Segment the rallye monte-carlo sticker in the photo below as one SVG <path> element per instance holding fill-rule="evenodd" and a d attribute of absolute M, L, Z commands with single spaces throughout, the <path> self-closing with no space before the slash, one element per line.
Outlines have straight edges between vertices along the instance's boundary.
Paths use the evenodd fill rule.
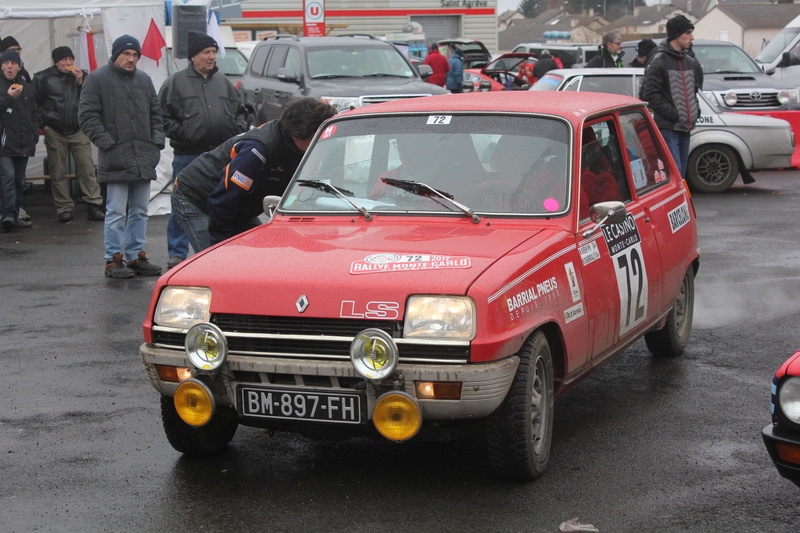
<path fill-rule="evenodd" d="M 619 335 L 621 336 L 645 320 L 647 313 L 648 295 L 649 287 L 640 235 L 633 216 L 629 212 L 625 220 L 618 224 L 609 224 L 602 227 L 602 231 L 606 241 L 614 268 L 617 280 L 620 299 L 620 318 Z"/>
<path fill-rule="evenodd" d="M 462 268 L 471 268 L 471 258 L 466 256 L 452 256 L 425 254 L 403 253 L 379 253 L 368 256 L 363 260 L 353 261 L 351 265 L 350 274 L 362 274 L 388 272 L 397 272 Z"/>

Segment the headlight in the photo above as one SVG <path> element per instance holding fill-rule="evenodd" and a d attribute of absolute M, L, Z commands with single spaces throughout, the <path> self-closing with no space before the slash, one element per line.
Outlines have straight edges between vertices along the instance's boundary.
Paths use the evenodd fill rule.
<path fill-rule="evenodd" d="M 726 93 L 724 96 L 724 102 L 726 106 L 730 107 L 734 106 L 737 102 L 738 98 L 736 94 L 736 93 L 731 91 L 731 92 Z"/>
<path fill-rule="evenodd" d="M 778 101 L 782 106 L 792 101 L 791 92 L 795 92 L 795 96 L 797 91 L 781 90 L 777 96 Z M 796 102 L 796 97 L 795 100 Z"/>
<path fill-rule="evenodd" d="M 196 369 L 207 371 L 213 371 L 217 369 L 225 362 L 228 353 L 227 346 L 227 341 L 221 330 L 213 324 L 209 323 L 200 323 L 191 327 L 187 333 L 185 340 L 185 351 L 190 362 Z"/>
<path fill-rule="evenodd" d="M 475 305 L 471 298 L 454 296 L 413 296 L 408 299 L 404 325 L 404 337 L 444 338 L 470 340 L 474 338 L 476 331 Z"/>
<path fill-rule="evenodd" d="M 208 321 L 211 295 L 211 290 L 207 288 L 195 287 L 167 287 L 162 292 L 157 305 L 154 317 L 154 321 L 157 325 L 186 329 L 199 322 Z"/>
<path fill-rule="evenodd" d="M 190 379 L 181 383 L 176 390 L 174 398 L 174 404 L 176 411 L 182 420 L 187 424 L 194 427 L 199 427 L 208 423 L 214 415 L 215 409 L 215 400 L 210 390 L 205 384 L 198 380 L 194 379 Z"/>
<path fill-rule="evenodd" d="M 417 403 L 412 397 L 405 393 L 397 391 L 393 391 L 380 397 L 376 403 L 373 413 L 373 423 L 376 428 L 385 438 L 395 441 L 405 441 L 416 435 L 421 426 L 422 418 L 421 412 Z"/>
<path fill-rule="evenodd" d="M 800 378 L 796 377 L 790 377 L 782 383 L 778 392 L 778 403 L 785 416 L 792 422 L 800 424 Z"/>
<path fill-rule="evenodd" d="M 352 341 L 350 351 L 352 364 L 360 375 L 368 379 L 383 379 L 389 376 L 394 370 L 398 362 L 399 352 L 396 345 L 390 335 L 380 329 L 370 328 L 359 333 Z"/>
<path fill-rule="evenodd" d="M 337 112 L 341 112 L 360 107 L 359 97 L 340 97 L 324 96 L 320 98 L 321 101 L 330 105 L 337 109 Z"/>

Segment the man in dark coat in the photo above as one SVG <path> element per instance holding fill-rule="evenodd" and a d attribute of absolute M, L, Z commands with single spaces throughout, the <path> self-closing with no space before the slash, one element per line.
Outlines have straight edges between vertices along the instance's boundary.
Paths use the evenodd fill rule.
<path fill-rule="evenodd" d="M 83 82 L 88 73 L 74 66 L 74 55 L 70 48 L 63 46 L 55 48 L 52 52 L 53 66 L 37 73 L 34 79 L 34 92 L 37 103 L 42 113 L 42 125 L 48 157 L 48 164 L 52 193 L 59 221 L 67 223 L 73 220 L 74 201 L 71 196 L 69 180 L 66 176 L 69 154 L 73 159 L 82 198 L 87 205 L 88 220 L 103 220 L 105 215 L 103 207 L 103 200 L 98 182 L 92 157 L 90 140 L 80 129 L 78 121 L 78 107 Z"/>
<path fill-rule="evenodd" d="M 621 51 L 621 37 L 619 33 L 615 32 L 608 32 L 603 37 L 600 49 L 600 53 L 593 58 L 586 64 L 586 68 L 608 68 L 623 67 L 622 57 L 625 53 Z"/>
<path fill-rule="evenodd" d="M 13 36 L 8 36 L 0 40 L 0 53 L 10 50 L 14 51 L 21 55 L 22 48 L 17 40 Z M 19 76 L 27 82 L 30 83 L 32 82 L 31 76 L 25 68 L 23 63 L 21 63 L 20 68 Z"/>
<path fill-rule="evenodd" d="M 540 80 L 548 71 L 559 68 L 553 57 L 548 50 L 543 50 L 533 68 L 533 75 L 535 80 Z"/>
<path fill-rule="evenodd" d="M 148 75 L 137 68 L 141 47 L 138 40 L 127 34 L 114 40 L 109 63 L 93 72 L 85 79 L 79 106 L 79 121 L 81 128 L 99 149 L 97 174 L 101 183 L 106 183 L 107 209 L 104 228 L 105 240 L 105 276 L 120 279 L 131 278 L 137 275 L 153 276 L 161 274 L 161 267 L 149 263 L 144 250 L 150 193 L 150 182 L 156 178 L 156 169 L 165 140 L 160 106 L 152 81 Z"/>
<path fill-rule="evenodd" d="M 187 54 L 189 61 L 187 68 L 172 75 L 165 81 L 159 92 L 159 99 L 164 120 L 164 129 L 174 151 L 172 166 L 174 179 L 188 164 L 201 154 L 215 148 L 223 142 L 246 129 L 247 112 L 235 87 L 219 70 L 216 61 L 218 46 L 214 38 L 202 32 L 191 30 L 188 35 Z M 189 241 L 175 218 L 175 214 L 170 214 L 167 228 L 168 268 L 172 268 L 188 256 Z"/>
<path fill-rule="evenodd" d="M 0 79 L 0 207 L 0 225 L 7 232 L 16 227 L 32 227 L 31 220 L 20 218 L 20 213 L 23 208 L 23 198 L 27 164 L 30 156 L 34 155 L 38 137 L 40 117 L 33 93 L 33 87 L 20 76 L 22 65 L 18 52 L 8 49 L 0 55 L 0 68 L 2 72 Z"/>
<path fill-rule="evenodd" d="M 446 75 L 446 88 L 453 93 L 461 93 L 463 89 L 463 84 L 464 80 L 463 75 L 463 64 L 462 57 L 463 53 L 460 48 L 456 48 L 453 53 L 449 63 L 449 70 Z"/>
<path fill-rule="evenodd" d="M 446 81 L 447 73 L 450 68 L 447 58 L 440 53 L 438 45 L 434 43 L 430 48 L 430 52 L 425 59 L 423 64 L 431 66 L 433 73 L 426 81 L 432 84 L 442 87 L 446 86 Z"/>
<path fill-rule="evenodd" d="M 278 120 L 270 121 L 257 128 L 229 139 L 213 150 L 205 153 L 193 160 L 175 179 L 171 198 L 172 208 L 193 249 L 199 251 L 260 224 L 257 216 L 263 212 L 262 201 L 265 196 L 283 194 L 315 132 L 324 121 L 336 114 L 335 107 L 312 98 L 303 98 L 289 102 Z"/>
<path fill-rule="evenodd" d="M 657 46 L 653 40 L 648 38 L 644 38 L 638 43 L 636 55 L 628 66 L 634 68 L 644 68 L 655 53 Z"/>
<path fill-rule="evenodd" d="M 656 53 L 646 67 L 641 93 L 641 98 L 647 102 L 654 115 L 655 120 L 680 170 L 681 175 L 685 177 L 689 154 L 690 134 L 699 116 L 699 105 L 696 93 L 702 89 L 702 78 L 696 61 L 688 52 L 693 40 L 693 25 L 684 15 L 677 15 L 666 22 L 667 37 L 659 46 Z"/>

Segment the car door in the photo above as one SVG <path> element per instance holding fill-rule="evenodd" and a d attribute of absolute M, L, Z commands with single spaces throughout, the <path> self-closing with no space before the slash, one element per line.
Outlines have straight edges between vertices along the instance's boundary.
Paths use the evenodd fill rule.
<path fill-rule="evenodd" d="M 631 194 L 630 174 L 626 169 L 618 121 L 612 114 L 584 125 L 581 141 L 581 166 L 578 176 L 578 195 L 579 231 L 577 236 L 586 295 L 586 306 L 590 321 L 590 333 L 592 337 L 592 359 L 600 358 L 612 352 L 619 344 L 639 333 L 643 325 L 654 318 L 660 305 L 661 293 L 661 260 L 650 219 L 646 215 L 644 207 Z M 616 224 L 604 224 L 598 231 L 589 217 L 591 205 L 607 201 L 620 201 L 625 204 L 627 213 L 624 221 Z"/>
<path fill-rule="evenodd" d="M 285 66 L 286 60 L 290 47 L 285 45 L 272 45 L 273 50 L 267 62 L 262 87 L 262 106 L 258 114 L 259 119 L 262 123 L 279 118 L 282 109 L 291 97 L 299 88 L 295 81 L 285 81 L 278 78 L 278 71 Z M 295 72 L 296 75 L 302 75 L 302 73 Z"/>

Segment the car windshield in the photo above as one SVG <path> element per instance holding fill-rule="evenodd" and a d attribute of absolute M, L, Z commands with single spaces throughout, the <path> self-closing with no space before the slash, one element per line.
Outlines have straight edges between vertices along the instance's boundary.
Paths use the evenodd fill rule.
<path fill-rule="evenodd" d="M 245 72 L 247 64 L 247 59 L 237 48 L 226 48 L 224 57 L 218 54 L 217 57 L 217 66 L 222 74 L 229 76 L 243 76 Z M 188 57 L 187 58 L 174 59 L 174 65 L 171 65 L 170 74 L 186 68 L 189 61 Z"/>
<path fill-rule="evenodd" d="M 569 125 L 561 120 L 551 118 L 477 114 L 410 115 L 344 119 L 331 124 L 312 147 L 285 195 L 281 210 L 292 212 L 358 212 L 360 207 L 370 214 L 434 212 L 462 216 L 469 212 L 552 216 L 565 213 L 569 204 L 568 189 L 571 161 L 569 154 Z"/>
<path fill-rule="evenodd" d="M 315 79 L 347 77 L 379 77 L 384 76 L 410 78 L 415 77 L 412 68 L 397 49 L 391 46 L 383 46 L 379 47 L 363 46 L 344 46 L 335 48 L 309 49 L 307 56 L 307 66 L 310 77 Z"/>
<path fill-rule="evenodd" d="M 763 73 L 757 64 L 741 49 L 735 46 L 725 45 L 694 45 L 693 50 L 702 67 L 704 74 L 742 74 Z"/>
<path fill-rule="evenodd" d="M 800 28 L 785 28 L 778 33 L 756 57 L 755 61 L 759 63 L 763 63 L 767 64 L 771 63 L 780 56 L 787 47 L 797 36 L 800 32 Z"/>
<path fill-rule="evenodd" d="M 564 78 L 564 76 L 556 74 L 552 74 L 548 73 L 533 84 L 530 89 L 532 91 L 543 91 L 556 90 Z"/>

